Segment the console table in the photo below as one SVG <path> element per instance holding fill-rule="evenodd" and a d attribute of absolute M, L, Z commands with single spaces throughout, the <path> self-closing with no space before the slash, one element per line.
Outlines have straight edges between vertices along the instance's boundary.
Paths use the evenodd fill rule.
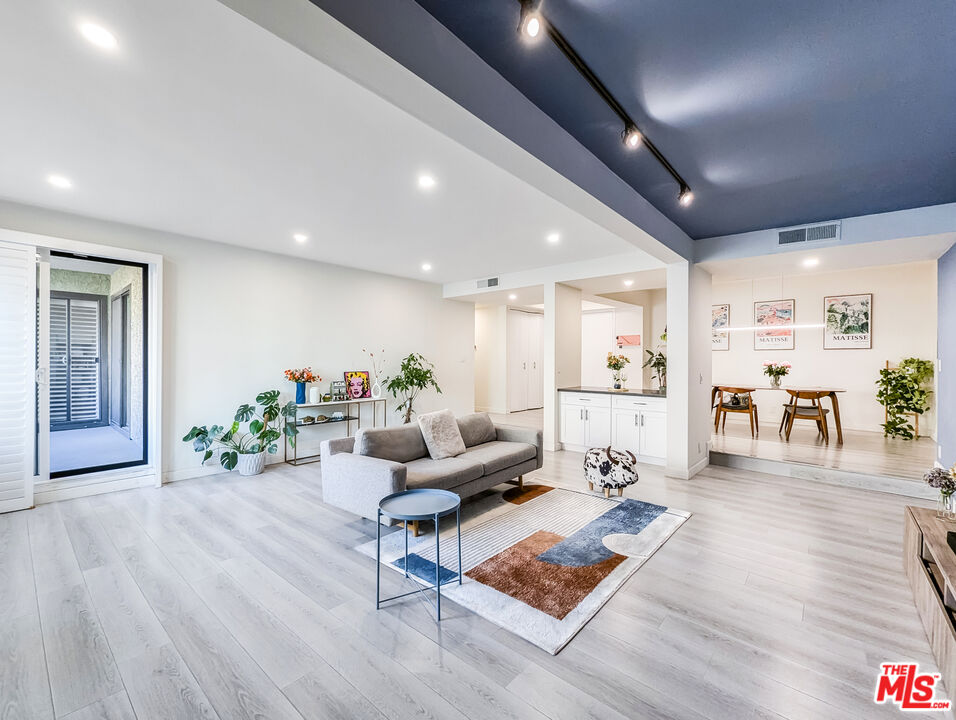
<path fill-rule="evenodd" d="M 304 428 L 321 427 L 336 423 L 345 423 L 345 437 L 352 436 L 352 424 L 355 423 L 355 430 L 361 429 L 361 410 L 363 405 L 371 404 L 372 412 L 372 428 L 377 426 L 378 403 L 382 406 L 383 426 L 387 424 L 387 417 L 386 398 L 375 398 L 353 399 L 315 403 L 306 403 L 297 405 L 295 424 L 300 431 Z M 299 419 L 299 413 L 304 410 L 314 409 L 325 408 L 329 409 L 334 408 L 343 408 L 344 415 L 340 418 L 331 418 L 321 422 L 305 423 Z M 284 447 L 284 459 L 286 463 L 293 465 L 305 464 L 319 461 L 321 455 L 315 454 L 298 457 L 298 441 L 292 448 L 292 454 L 291 459 L 289 451 L 290 447 L 289 438 L 285 438 Z"/>
<path fill-rule="evenodd" d="M 947 532 L 956 532 L 956 522 L 939 520 L 935 510 L 910 506 L 904 509 L 903 565 L 913 593 L 915 604 L 947 692 L 951 694 L 956 692 L 956 552 L 948 545 Z"/>

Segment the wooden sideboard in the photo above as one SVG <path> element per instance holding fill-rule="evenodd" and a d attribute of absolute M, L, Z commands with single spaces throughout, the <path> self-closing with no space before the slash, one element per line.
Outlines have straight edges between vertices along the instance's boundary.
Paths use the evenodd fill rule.
<path fill-rule="evenodd" d="M 903 565 L 913 593 L 915 604 L 921 619 L 946 690 L 952 697 L 956 692 L 956 553 L 947 542 L 947 532 L 956 532 L 956 522 L 939 520 L 934 509 L 907 506 L 904 511 Z"/>

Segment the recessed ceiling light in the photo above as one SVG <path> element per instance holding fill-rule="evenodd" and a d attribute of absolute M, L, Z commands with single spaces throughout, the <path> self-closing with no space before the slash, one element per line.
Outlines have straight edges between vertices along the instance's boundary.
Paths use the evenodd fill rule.
<path fill-rule="evenodd" d="M 802 263 L 804 267 L 809 268 L 816 267 L 820 262 L 818 258 L 814 257 L 804 259 Z"/>
<path fill-rule="evenodd" d="M 622 283 L 627 287 L 631 287 L 634 283 L 635 282 L 631 279 L 626 279 Z"/>
<path fill-rule="evenodd" d="M 53 186 L 62 189 L 68 189 L 72 187 L 72 183 L 70 179 L 64 176 L 56 174 L 52 174 L 47 177 L 47 182 Z"/>
<path fill-rule="evenodd" d="M 513 301 L 517 299 L 517 295 L 515 294 L 509 294 L 508 299 Z"/>
<path fill-rule="evenodd" d="M 418 184 L 419 188 L 425 190 L 429 190 L 433 189 L 436 185 L 436 181 L 434 177 L 427 174 L 423 174 L 418 176 Z"/>
<path fill-rule="evenodd" d="M 82 35 L 90 42 L 100 48 L 110 50 L 115 49 L 118 45 L 116 37 L 108 30 L 101 26 L 94 23 L 86 22 L 80 24 L 79 29 Z"/>
<path fill-rule="evenodd" d="M 428 272 L 432 270 L 432 266 L 430 263 L 426 262 L 421 265 L 421 270 L 425 272 Z"/>
<path fill-rule="evenodd" d="M 296 242 L 301 243 L 305 243 L 309 239 L 307 234 L 301 233 L 294 233 L 293 238 Z"/>
<path fill-rule="evenodd" d="M 547 241 L 552 244 L 557 244 L 560 240 L 560 234 L 556 232 L 553 232 L 547 235 Z"/>

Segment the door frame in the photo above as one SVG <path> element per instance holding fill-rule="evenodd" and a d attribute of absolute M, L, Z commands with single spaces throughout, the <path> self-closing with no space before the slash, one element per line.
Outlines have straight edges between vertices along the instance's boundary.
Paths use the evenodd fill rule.
<path fill-rule="evenodd" d="M 90 420 L 70 421 L 58 423 L 55 431 L 91 428 L 107 425 L 109 421 L 106 414 L 108 410 L 108 388 L 106 384 L 108 379 L 106 364 L 103 360 L 104 355 L 108 356 L 106 330 L 108 323 L 107 296 L 67 291 L 49 290 L 47 297 L 71 300 L 88 300 L 97 302 L 100 324 L 98 329 L 99 357 L 99 385 L 100 389 L 98 414 L 99 418 L 95 421 Z M 72 362 L 68 359 L 67 370 L 67 399 L 68 415 L 71 404 L 70 387 L 72 372 Z M 71 331 L 71 321 L 68 309 L 67 314 L 67 337 L 68 347 Z M 68 357 L 70 353 L 68 348 Z"/>
<path fill-rule="evenodd" d="M 162 462 L 164 442 L 162 418 L 163 358 L 163 256 L 155 253 L 47 235 L 0 228 L 0 241 L 38 248 L 40 254 L 57 251 L 117 261 L 129 261 L 148 266 L 144 291 L 145 318 L 144 341 L 148 349 L 144 356 L 150 368 L 144 400 L 144 425 L 149 428 L 146 465 L 90 473 L 74 477 L 63 477 L 35 489 L 34 502 L 41 503 L 86 496 L 116 490 L 147 486 L 160 487 L 164 478 Z M 49 431 L 40 434 L 42 442 L 49 442 Z M 39 369 L 48 374 L 48 362 Z"/>
<path fill-rule="evenodd" d="M 130 433 L 131 363 L 130 345 L 131 335 L 130 328 L 131 314 L 131 285 L 128 284 L 118 292 L 109 296 L 109 359 L 110 365 L 108 377 L 109 381 L 109 397 L 106 412 L 107 423 L 118 431 L 129 437 Z M 123 305 L 124 313 L 124 341 L 122 367 L 123 382 L 122 387 L 123 406 L 122 411 L 125 424 L 117 426 L 112 423 L 112 363 L 114 352 L 112 345 L 112 325 L 114 321 L 113 304 L 116 300 L 125 297 L 127 302 Z"/>

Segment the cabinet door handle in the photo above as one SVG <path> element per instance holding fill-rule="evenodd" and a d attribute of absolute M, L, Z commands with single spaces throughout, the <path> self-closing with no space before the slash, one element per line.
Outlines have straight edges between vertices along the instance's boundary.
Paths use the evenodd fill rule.
<path fill-rule="evenodd" d="M 584 412 L 583 408 L 581 409 L 579 409 L 579 420 L 582 420 L 583 422 L 584 416 Z"/>
<path fill-rule="evenodd" d="M 637 413 L 635 413 L 634 418 L 634 422 L 635 426 L 638 426 L 639 424 L 639 414 Z"/>
<path fill-rule="evenodd" d="M 585 409 L 585 420 L 588 421 L 589 419 L 589 410 L 587 409 Z"/>
<path fill-rule="evenodd" d="M 642 413 L 641 418 L 641 427 L 645 426 L 644 425 L 644 417 Z"/>
<path fill-rule="evenodd" d="M 526 368 L 526 362 L 523 362 L 522 367 L 523 370 L 527 369 Z"/>

